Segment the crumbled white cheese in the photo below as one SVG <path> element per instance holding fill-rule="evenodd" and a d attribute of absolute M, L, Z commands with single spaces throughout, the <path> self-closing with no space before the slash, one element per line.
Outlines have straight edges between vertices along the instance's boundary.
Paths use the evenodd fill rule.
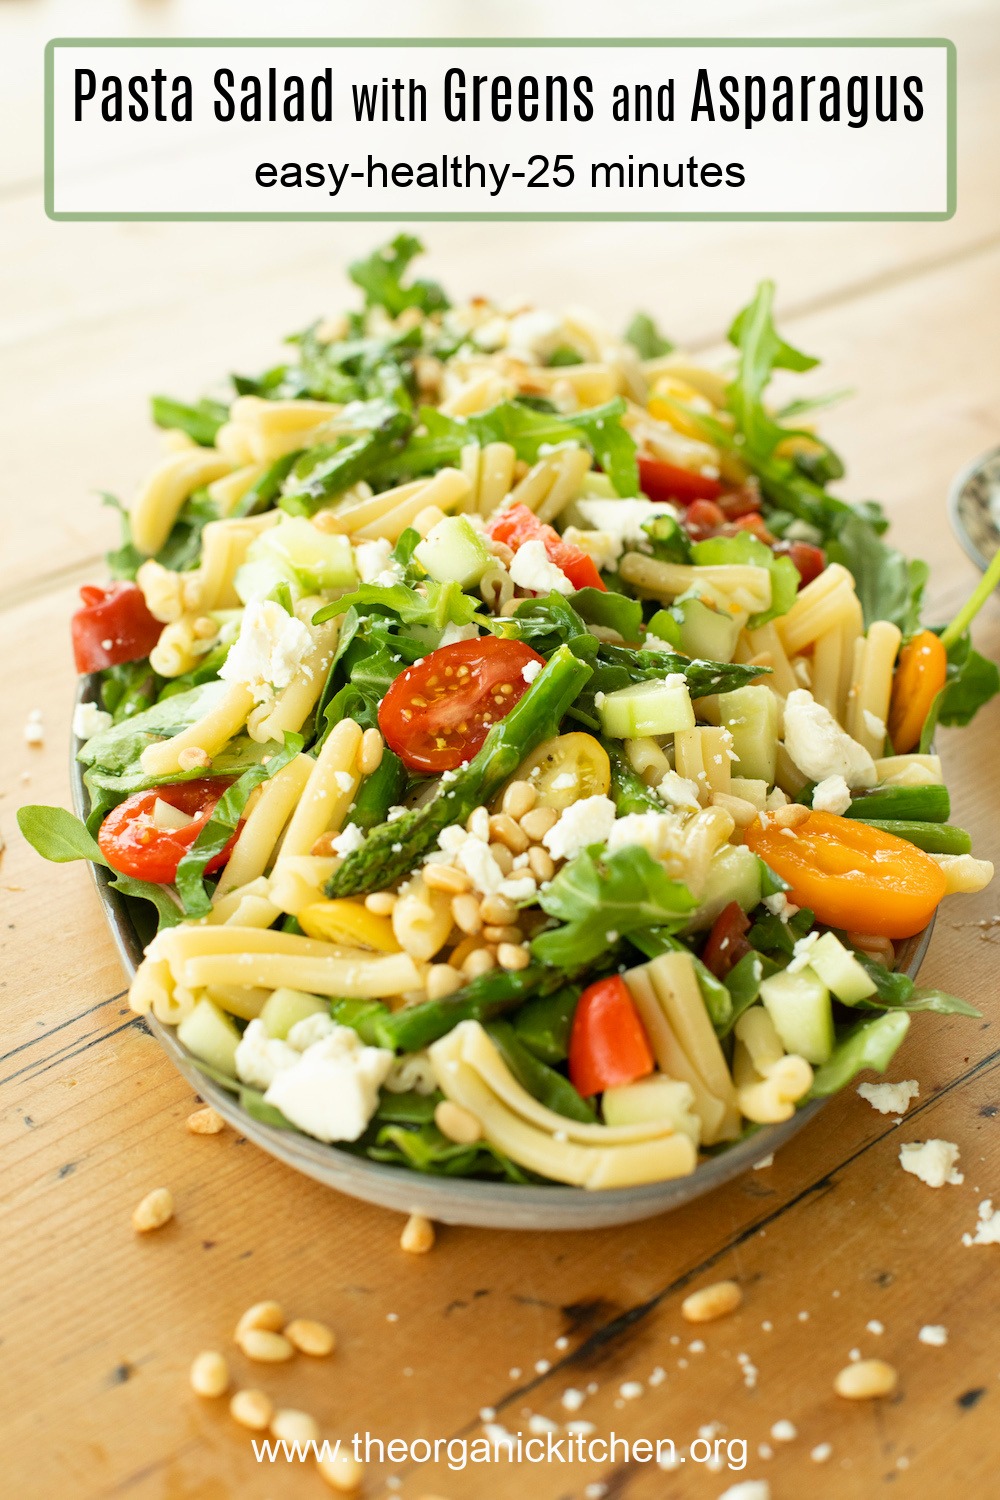
<path fill-rule="evenodd" d="M 589 845 L 606 843 L 614 825 L 616 816 L 615 804 L 605 795 L 596 795 L 577 801 L 563 811 L 555 825 L 544 835 L 543 844 L 554 858 L 572 859 Z"/>
<path fill-rule="evenodd" d="M 621 540 L 607 531 L 580 529 L 569 525 L 563 533 L 564 541 L 578 547 L 590 556 L 600 571 L 612 571 L 621 555 L 623 548 Z"/>
<path fill-rule="evenodd" d="M 547 1417 L 542 1414 L 535 1413 L 528 1418 L 528 1431 L 535 1436 L 540 1436 L 550 1433 L 559 1432 L 559 1424 L 551 1418 Z"/>
<path fill-rule="evenodd" d="M 475 888 L 483 895 L 492 895 L 497 893 L 506 876 L 490 850 L 487 842 L 468 832 L 459 825 L 453 825 L 443 830 L 439 838 L 439 845 L 442 851 L 469 876 Z"/>
<path fill-rule="evenodd" d="M 586 1420 L 581 1419 L 569 1422 L 565 1424 L 565 1431 L 571 1436 L 587 1437 L 593 1434 L 597 1429 L 595 1424 Z"/>
<path fill-rule="evenodd" d="M 522 667 L 521 674 L 523 680 L 530 685 L 543 669 L 543 663 L 539 661 L 531 660 Z"/>
<path fill-rule="evenodd" d="M 770 1153 L 753 1164 L 753 1170 L 762 1170 L 772 1167 L 774 1160 L 774 1153 Z"/>
<path fill-rule="evenodd" d="M 684 810 L 697 811 L 700 807 L 697 783 L 680 775 L 675 770 L 669 770 L 663 777 L 656 788 L 657 794 L 672 807 Z"/>
<path fill-rule="evenodd" d="M 245 608 L 239 634 L 219 672 L 220 677 L 227 681 L 243 683 L 260 699 L 270 691 L 285 688 L 293 681 L 313 645 L 313 636 L 308 626 L 286 612 L 278 602 L 267 600 L 252 600 Z"/>
<path fill-rule="evenodd" d="M 867 750 L 847 734 L 824 706 L 816 702 L 808 690 L 796 689 L 786 699 L 784 715 L 784 741 L 786 750 L 796 767 L 811 780 L 821 782 L 839 774 L 851 788 L 874 786 L 877 779 L 874 761 Z"/>
<path fill-rule="evenodd" d="M 768 1481 L 750 1480 L 740 1482 L 730 1487 L 720 1496 L 718 1500 L 771 1500 L 771 1490 Z"/>
<path fill-rule="evenodd" d="M 543 541 L 532 539 L 522 544 L 518 549 L 510 565 L 510 575 L 515 584 L 524 589 L 540 594 L 547 594 L 551 592 L 567 595 L 574 593 L 574 586 L 564 572 L 549 559 Z"/>
<path fill-rule="evenodd" d="M 386 817 L 386 821 L 391 823 L 397 821 L 404 816 L 410 809 L 403 805 L 393 805 L 389 807 Z"/>
<path fill-rule="evenodd" d="M 393 1063 L 394 1055 L 390 1050 L 366 1046 L 351 1028 L 335 1025 L 330 1033 L 301 1053 L 293 1066 L 279 1071 L 265 1093 L 265 1099 L 308 1135 L 325 1142 L 355 1140 L 362 1134 L 378 1105 L 379 1091 Z"/>
<path fill-rule="evenodd" d="M 642 644 L 642 649 L 650 651 L 665 652 L 673 654 L 675 651 L 675 647 L 652 632 L 647 632 Z"/>
<path fill-rule="evenodd" d="M 370 541 L 364 541 L 357 544 L 354 549 L 355 563 L 361 583 L 383 586 L 391 586 L 402 578 L 402 569 L 392 560 L 393 544 L 384 537 Z"/>
<path fill-rule="evenodd" d="M 818 941 L 820 936 L 819 932 L 812 932 L 798 940 L 794 944 L 792 957 L 785 972 L 792 974 L 800 971 L 808 967 L 812 949 Z"/>
<path fill-rule="evenodd" d="M 861 713 L 866 731 L 881 743 L 886 738 L 886 725 L 884 721 L 867 709 Z"/>
<path fill-rule="evenodd" d="M 113 721 L 112 715 L 100 709 L 95 703 L 79 703 L 74 710 L 72 725 L 73 734 L 82 741 L 86 741 L 110 727 Z"/>
<path fill-rule="evenodd" d="M 44 729 L 41 710 L 33 709 L 28 716 L 23 731 L 24 739 L 27 744 L 34 747 L 40 747 L 44 742 Z"/>
<path fill-rule="evenodd" d="M 964 1181 L 964 1175 L 955 1168 L 960 1152 L 956 1144 L 939 1139 L 932 1139 L 927 1141 L 904 1144 L 900 1147 L 899 1160 L 904 1170 L 912 1174 L 931 1187 L 939 1187 L 946 1184 L 959 1185 Z"/>
<path fill-rule="evenodd" d="M 336 1028 L 336 1024 L 327 1012 L 318 1012 L 302 1019 L 291 1027 L 286 1038 L 288 1045 L 300 1053 L 304 1052 L 311 1046 L 332 1034 Z"/>
<path fill-rule="evenodd" d="M 267 1090 L 279 1072 L 292 1067 L 299 1061 L 300 1054 L 286 1042 L 270 1037 L 263 1022 L 254 1018 L 249 1023 L 238 1044 L 235 1055 L 236 1074 L 242 1082 L 259 1090 Z"/>
<path fill-rule="evenodd" d="M 524 876 L 520 877 L 509 877 L 503 880 L 498 888 L 498 893 L 507 899 L 516 903 L 533 900 L 537 893 L 537 887 L 534 880 L 529 877 Z"/>
<path fill-rule="evenodd" d="M 636 1399 L 642 1395 L 644 1391 L 644 1387 L 642 1383 L 637 1381 L 628 1381 L 622 1383 L 619 1388 L 620 1396 L 625 1400 L 629 1400 Z"/>
<path fill-rule="evenodd" d="M 932 1347 L 942 1347 L 946 1345 L 948 1340 L 948 1332 L 946 1327 L 942 1325 L 925 1325 L 919 1330 L 918 1338 L 921 1343 Z"/>
<path fill-rule="evenodd" d="M 352 791 L 354 787 L 354 779 L 349 772 L 342 770 L 338 770 L 333 773 L 333 779 L 339 789 L 343 792 L 348 793 Z"/>
<path fill-rule="evenodd" d="M 441 647 L 479 638 L 479 629 L 475 624 L 459 625 L 450 623 L 445 627 L 438 645 Z"/>
<path fill-rule="evenodd" d="M 576 509 L 588 524 L 611 538 L 616 546 L 619 557 L 628 545 L 647 543 L 649 539 L 642 526 L 659 515 L 679 516 L 678 508 L 669 503 L 637 499 L 612 500 L 584 498 L 576 502 Z"/>
<path fill-rule="evenodd" d="M 905 1113 L 912 1099 L 919 1097 L 919 1085 L 914 1079 L 897 1083 L 876 1083 L 864 1082 L 858 1085 L 857 1093 L 882 1115 L 896 1114 L 901 1115 Z"/>
<path fill-rule="evenodd" d="M 810 1457 L 814 1463 L 825 1463 L 831 1456 L 833 1451 L 831 1443 L 822 1443 L 815 1446 L 810 1453 Z"/>
<path fill-rule="evenodd" d="M 585 1398 L 584 1392 L 576 1388 L 569 1387 L 563 1393 L 561 1399 L 562 1406 L 568 1411 L 573 1412 L 578 1411 L 584 1402 Z"/>
<path fill-rule="evenodd" d="M 976 1244 L 1000 1244 L 1000 1209 L 994 1210 L 992 1199 L 986 1199 L 979 1204 L 977 1227 L 972 1235 L 965 1233 L 962 1237 L 962 1242 L 966 1247 Z"/>
<path fill-rule="evenodd" d="M 844 777 L 838 774 L 827 777 L 816 785 L 813 792 L 812 805 L 814 810 L 839 815 L 844 815 L 852 800 L 851 792 Z"/>
<path fill-rule="evenodd" d="M 677 824 L 674 817 L 666 813 L 651 812 L 624 815 L 616 820 L 607 838 L 607 848 L 611 853 L 628 846 L 641 846 L 655 859 L 660 859 L 670 846 L 677 830 Z"/>
<path fill-rule="evenodd" d="M 872 1319 L 867 1322 L 866 1327 L 867 1331 L 876 1336 L 882 1335 L 885 1332 L 884 1325 L 880 1320 Z"/>
<path fill-rule="evenodd" d="M 796 1426 L 786 1418 L 773 1423 L 771 1430 L 771 1435 L 774 1440 L 780 1442 L 789 1442 L 794 1440 L 798 1435 Z"/>
<path fill-rule="evenodd" d="M 558 775 L 552 783 L 551 790 L 556 791 L 569 790 L 577 785 L 577 778 L 575 774 L 567 772 Z"/>
<path fill-rule="evenodd" d="M 343 829 L 332 841 L 333 852 L 338 855 L 345 857 L 362 847 L 365 841 L 365 835 L 358 825 L 349 822 Z"/>

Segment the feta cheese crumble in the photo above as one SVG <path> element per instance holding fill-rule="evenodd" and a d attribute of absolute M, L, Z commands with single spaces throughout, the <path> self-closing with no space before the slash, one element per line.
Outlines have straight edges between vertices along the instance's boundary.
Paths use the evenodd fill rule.
<path fill-rule="evenodd" d="M 789 1442 L 794 1440 L 798 1435 L 796 1426 L 786 1418 L 774 1423 L 771 1429 L 771 1437 L 778 1442 Z"/>
<path fill-rule="evenodd" d="M 607 536 L 615 550 L 612 561 L 617 561 L 627 546 L 648 543 L 649 538 L 642 528 L 643 524 L 662 514 L 677 517 L 679 509 L 670 503 L 635 499 L 612 500 L 583 498 L 577 502 L 576 509 L 588 524 Z"/>
<path fill-rule="evenodd" d="M 670 806 L 684 811 L 698 811 L 700 807 L 698 788 L 695 782 L 680 775 L 675 770 L 669 770 L 663 777 L 656 787 L 657 794 Z"/>
<path fill-rule="evenodd" d="M 86 741 L 110 727 L 113 721 L 112 715 L 102 710 L 94 702 L 78 704 L 74 710 L 72 728 L 74 735 L 82 741 Z"/>
<path fill-rule="evenodd" d="M 365 841 L 365 835 L 358 825 L 349 822 L 343 829 L 332 841 L 333 851 L 343 858 L 361 848 Z"/>
<path fill-rule="evenodd" d="M 497 894 L 505 878 L 503 871 L 490 850 L 487 842 L 468 832 L 459 825 L 453 825 L 441 831 L 439 838 L 439 848 L 468 875 L 474 886 L 483 895 Z"/>
<path fill-rule="evenodd" d="M 555 825 L 544 835 L 543 844 L 555 859 L 571 859 L 591 845 L 606 843 L 616 820 L 615 804 L 605 795 L 596 795 L 577 801 L 563 811 Z"/>
<path fill-rule="evenodd" d="M 933 1347 L 944 1347 L 948 1341 L 948 1332 L 946 1327 L 942 1325 L 925 1325 L 919 1330 L 918 1339 L 922 1344 Z"/>
<path fill-rule="evenodd" d="M 40 747 L 44 742 L 44 729 L 41 710 L 35 709 L 30 712 L 24 725 L 23 734 L 25 742 L 32 747 Z"/>
<path fill-rule="evenodd" d="M 542 541 L 535 538 L 522 544 L 518 549 L 510 565 L 509 572 L 514 583 L 523 589 L 540 594 L 556 592 L 567 596 L 575 592 L 573 585 L 564 572 L 549 559 Z"/>
<path fill-rule="evenodd" d="M 838 774 L 827 777 L 816 785 L 813 792 L 812 805 L 814 810 L 840 815 L 846 812 L 852 800 L 852 795 L 844 777 Z"/>
<path fill-rule="evenodd" d="M 900 1147 L 899 1160 L 904 1170 L 912 1174 L 931 1187 L 939 1187 L 946 1184 L 959 1185 L 964 1181 L 964 1175 L 955 1168 L 960 1153 L 957 1145 L 940 1139 L 933 1139 L 923 1142 L 906 1143 Z"/>
<path fill-rule="evenodd" d="M 919 1085 L 914 1079 L 897 1083 L 878 1083 L 863 1082 L 856 1087 L 858 1095 L 868 1102 L 874 1110 L 884 1115 L 895 1114 L 901 1115 L 905 1113 L 912 1099 L 919 1097 Z"/>
<path fill-rule="evenodd" d="M 543 663 L 533 660 L 526 663 L 522 668 L 521 674 L 524 681 L 530 685 L 543 669 Z"/>
<path fill-rule="evenodd" d="M 236 1049 L 235 1062 L 237 1075 L 244 1084 L 265 1092 L 280 1071 L 293 1066 L 298 1062 L 300 1054 L 285 1041 L 270 1037 L 263 1022 L 254 1018 L 249 1023 Z"/>
<path fill-rule="evenodd" d="M 399 566 L 392 558 L 393 544 L 384 537 L 375 540 L 358 543 L 355 547 L 355 565 L 362 583 L 387 587 L 399 582 L 403 575 Z"/>
<path fill-rule="evenodd" d="M 985 1199 L 978 1206 L 978 1221 L 975 1231 L 972 1235 L 965 1233 L 962 1237 L 962 1244 L 967 1247 L 974 1245 L 1000 1244 L 1000 1209 L 994 1211 L 992 1199 Z"/>
<path fill-rule="evenodd" d="M 768 1481 L 750 1480 L 740 1482 L 730 1487 L 720 1496 L 718 1500 L 771 1500 L 771 1490 Z"/>
<path fill-rule="evenodd" d="M 366 1046 L 354 1030 L 331 1022 L 327 1033 L 298 1053 L 294 1066 L 279 1069 L 265 1094 L 265 1101 L 278 1109 L 295 1125 L 309 1135 L 324 1142 L 355 1140 L 362 1134 L 378 1105 L 379 1091 L 393 1065 L 394 1054 L 386 1049 Z M 301 1023 L 290 1032 L 290 1041 L 298 1030 L 309 1023 Z M 312 1033 L 303 1030 L 303 1040 Z"/>
<path fill-rule="evenodd" d="M 257 699 L 264 699 L 270 691 L 285 688 L 294 680 L 313 644 L 313 636 L 308 626 L 285 611 L 277 602 L 269 600 L 252 600 L 245 608 L 239 634 L 219 672 L 222 680 L 246 684 Z"/>
<path fill-rule="evenodd" d="M 647 812 L 624 815 L 616 820 L 607 838 L 607 849 L 612 853 L 629 846 L 641 846 L 655 859 L 659 859 L 669 847 L 676 832 L 675 819 L 665 813 Z"/>
<path fill-rule="evenodd" d="M 849 787 L 872 787 L 877 779 L 874 761 L 868 751 L 844 731 L 827 709 L 813 699 L 812 694 L 804 689 L 795 689 L 786 699 L 784 718 L 784 741 L 786 750 L 798 770 L 809 779 L 820 783 L 839 775 Z"/>

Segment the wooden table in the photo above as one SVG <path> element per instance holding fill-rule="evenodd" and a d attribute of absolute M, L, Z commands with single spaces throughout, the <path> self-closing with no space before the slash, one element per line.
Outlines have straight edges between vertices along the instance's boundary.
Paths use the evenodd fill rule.
<path fill-rule="evenodd" d="M 156 449 L 143 415 L 148 390 L 195 394 L 224 369 L 263 366 L 281 334 L 342 303 L 341 264 L 379 235 L 366 225 L 51 225 L 42 214 L 35 137 L 24 127 L 4 164 L 3 211 L 11 248 L 1 256 L 5 522 L 0 566 L 0 654 L 6 679 L 0 790 L 3 1041 L 0 1129 L 5 1153 L 0 1351 L 6 1492 L 20 1500 L 284 1498 L 325 1492 L 316 1473 L 255 1464 L 247 1434 L 187 1389 L 187 1365 L 201 1347 L 225 1347 L 244 1306 L 266 1296 L 336 1327 L 340 1349 L 330 1362 L 236 1369 L 340 1435 L 367 1430 L 385 1439 L 477 1434 L 481 1407 L 514 1431 L 536 1413 L 564 1423 L 563 1391 L 594 1386 L 578 1415 L 605 1435 L 671 1437 L 683 1449 L 703 1426 L 750 1445 L 743 1473 L 618 1464 L 464 1470 L 371 1464 L 364 1494 L 577 1500 L 599 1481 L 616 1500 L 711 1500 L 739 1479 L 768 1478 L 774 1499 L 996 1494 L 1000 1386 L 996 1306 L 1000 1250 L 961 1245 L 983 1197 L 1000 1198 L 1000 1050 L 995 1039 L 997 895 L 951 901 L 940 917 L 922 977 L 976 1001 L 982 1021 L 919 1016 L 890 1076 L 920 1080 L 920 1096 L 899 1127 L 848 1090 L 767 1168 L 670 1217 L 611 1232 L 575 1236 L 443 1230 L 430 1256 L 402 1254 L 398 1220 L 301 1179 L 235 1136 L 195 1138 L 184 1127 L 193 1096 L 125 1003 L 124 982 L 85 870 L 43 865 L 18 837 L 12 814 L 21 801 L 64 802 L 72 675 L 65 631 L 78 583 L 101 575 L 99 556 L 115 530 L 94 489 L 129 493 Z M 809 17 L 815 31 L 950 34 L 960 53 L 960 209 L 951 223 L 921 225 L 433 226 L 433 270 L 451 288 L 593 303 L 619 321 L 641 300 L 679 337 L 708 348 L 763 273 L 779 279 L 784 326 L 796 343 L 823 356 L 822 384 L 857 391 L 824 425 L 850 463 L 849 495 L 880 495 L 906 548 L 933 561 L 930 618 L 945 618 L 975 580 L 946 523 L 943 498 L 954 471 L 997 439 L 1000 426 L 1000 204 L 996 191 L 1000 39 L 992 0 L 907 7 L 887 1 Z M 979 854 L 996 856 L 998 701 L 968 731 L 940 736 L 957 821 L 973 829 Z M 33 108 L 40 36 L 75 30 L 62 7 L 7 4 L 9 72 Z M 830 1386 L 854 1348 L 889 1359 L 901 1373 L 896 1397 L 850 1406 Z M 931 1190 L 899 1168 L 899 1144 L 931 1136 L 959 1143 L 965 1185 Z M 684 1289 L 731 1275 L 745 1288 L 741 1312 L 695 1332 L 679 1318 Z M 133 1204 L 160 1183 L 174 1191 L 177 1219 L 161 1233 L 138 1239 L 128 1225 Z M 190 7 L 121 6 L 107 29 L 190 30 Z M 991 604 L 976 627 L 980 649 L 1000 652 L 1000 611 Z M 228 29 L 267 33 L 262 7 L 245 4 Z M 44 711 L 45 747 L 26 746 L 21 727 L 33 707 Z M 769 32 L 798 30 L 787 5 L 762 16 Z M 947 1326 L 945 1348 L 917 1341 L 923 1324 Z M 636 7 L 631 32 L 657 27 L 648 7 Z M 793 1442 L 769 1436 L 777 1421 L 795 1424 Z M 635 1380 L 645 1392 L 626 1402 L 619 1388 Z"/>

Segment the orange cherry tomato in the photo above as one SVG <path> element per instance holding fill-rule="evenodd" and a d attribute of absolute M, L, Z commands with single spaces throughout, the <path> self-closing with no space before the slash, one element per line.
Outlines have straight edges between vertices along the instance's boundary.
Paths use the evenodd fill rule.
<path fill-rule="evenodd" d="M 936 696 L 945 685 L 947 673 L 947 653 L 939 637 L 930 631 L 924 630 L 913 636 L 901 650 L 894 677 L 888 722 L 888 733 L 896 754 L 908 753 L 917 747 L 927 718 Z"/>
<path fill-rule="evenodd" d="M 904 840 L 855 820 L 815 811 L 788 834 L 776 823 L 756 821 L 746 830 L 745 841 L 790 887 L 790 900 L 813 911 L 819 921 L 833 928 L 874 933 L 892 938 L 912 937 L 926 926 L 945 893 L 947 883 L 943 871 L 929 855 Z"/>

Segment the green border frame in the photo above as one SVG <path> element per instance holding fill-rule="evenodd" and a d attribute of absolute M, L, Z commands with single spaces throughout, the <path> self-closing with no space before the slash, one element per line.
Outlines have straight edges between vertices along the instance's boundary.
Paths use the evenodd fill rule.
<path fill-rule="evenodd" d="M 940 221 L 953 218 L 957 205 L 957 54 L 955 44 L 948 38 L 743 38 L 555 38 L 321 38 L 299 37 L 267 38 L 193 38 L 63 37 L 50 39 L 45 48 L 45 148 L 44 203 L 46 216 L 53 221 L 310 222 L 705 222 L 772 222 L 819 221 L 827 222 Z M 161 213 L 57 212 L 54 207 L 54 133 L 53 110 L 54 58 L 56 48 L 150 48 L 207 46 L 245 48 L 475 47 L 479 48 L 520 47 L 590 48 L 595 47 L 689 48 L 862 47 L 945 48 L 947 63 L 947 207 L 944 211 L 867 213 L 749 213 L 677 212 L 641 213 L 506 213 L 502 212 L 436 213 L 269 212 L 259 213 Z"/>

